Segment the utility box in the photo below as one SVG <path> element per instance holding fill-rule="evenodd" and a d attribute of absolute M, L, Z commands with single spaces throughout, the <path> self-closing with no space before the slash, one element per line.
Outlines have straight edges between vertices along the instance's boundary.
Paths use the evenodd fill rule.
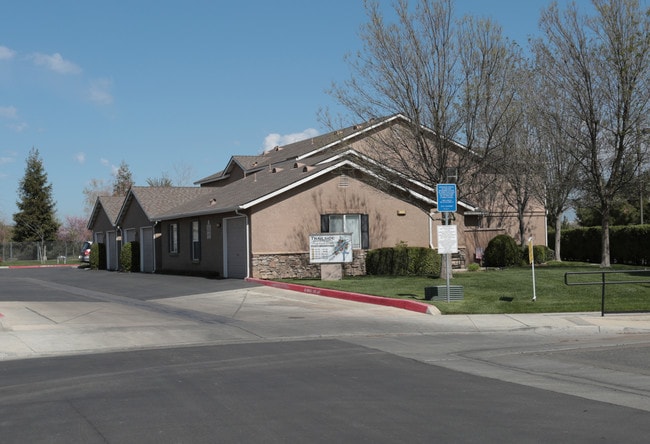
<path fill-rule="evenodd" d="M 435 286 L 425 287 L 425 300 L 441 301 L 445 302 L 448 300 L 447 295 L 447 285 L 441 285 L 439 286 Z M 463 286 L 457 285 L 449 285 L 449 301 L 454 301 L 463 300 L 464 298 Z"/>

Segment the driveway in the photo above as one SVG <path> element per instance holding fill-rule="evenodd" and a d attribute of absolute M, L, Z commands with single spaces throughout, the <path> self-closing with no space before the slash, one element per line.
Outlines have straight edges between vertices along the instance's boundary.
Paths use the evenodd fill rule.
<path fill-rule="evenodd" d="M 215 280 L 195 277 L 120 273 L 69 268 L 0 270 L 0 360 L 192 346 L 212 346 L 280 342 L 336 340 L 447 369 L 634 408 L 650 412 L 650 320 L 647 315 L 602 317 L 597 313 L 574 313 L 541 315 L 437 316 L 290 291 L 234 280 Z"/>

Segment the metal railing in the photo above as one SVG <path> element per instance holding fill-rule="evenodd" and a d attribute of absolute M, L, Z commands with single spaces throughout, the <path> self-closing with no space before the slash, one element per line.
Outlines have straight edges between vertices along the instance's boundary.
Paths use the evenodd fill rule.
<path fill-rule="evenodd" d="M 607 276 L 613 275 L 630 274 L 650 274 L 650 270 L 645 269 L 643 270 L 627 270 L 605 271 L 577 272 L 566 272 L 564 276 L 564 281 L 565 285 L 570 286 L 597 285 L 601 285 L 601 318 L 605 313 L 606 285 L 637 284 L 650 284 L 650 279 L 646 280 L 607 280 Z M 584 282 L 580 281 L 576 282 L 569 282 L 569 276 L 576 276 L 579 275 L 601 275 L 601 279 L 598 281 L 588 281 Z"/>

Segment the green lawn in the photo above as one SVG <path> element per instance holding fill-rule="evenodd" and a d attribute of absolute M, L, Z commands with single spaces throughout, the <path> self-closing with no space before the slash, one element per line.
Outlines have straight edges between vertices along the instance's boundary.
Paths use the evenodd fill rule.
<path fill-rule="evenodd" d="M 0 261 L 0 266 L 29 266 L 52 265 L 57 265 L 57 259 L 50 259 L 46 261 L 42 262 L 38 260 L 26 260 L 4 261 Z M 77 257 L 68 257 L 66 261 L 68 265 L 81 264 Z M 62 265 L 64 261 L 60 260 L 58 263 L 58 265 Z"/>
<path fill-rule="evenodd" d="M 424 296 L 424 287 L 447 284 L 445 280 L 419 277 L 375 276 L 347 277 L 340 281 L 302 280 L 286 280 L 290 282 L 317 287 L 335 289 L 373 295 L 416 300 L 433 304 L 444 314 L 480 314 L 601 311 L 601 285 L 567 286 L 563 283 L 565 272 L 602 272 L 598 265 L 563 263 L 535 267 L 537 302 L 532 302 L 533 291 L 531 267 L 515 267 L 507 269 L 472 272 L 456 272 L 449 284 L 463 286 L 464 300 L 451 302 L 425 301 Z M 650 311 L 650 271 L 645 275 L 617 274 L 607 276 L 607 281 L 618 280 L 641 280 L 649 282 L 641 284 L 607 285 L 606 290 L 606 312 Z M 572 276 L 570 282 L 601 281 L 601 275 Z M 611 270 L 637 270 L 642 268 L 615 266 Z"/>

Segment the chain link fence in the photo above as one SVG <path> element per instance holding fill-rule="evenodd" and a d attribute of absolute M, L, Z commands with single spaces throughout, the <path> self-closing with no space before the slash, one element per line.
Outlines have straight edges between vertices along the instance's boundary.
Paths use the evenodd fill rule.
<path fill-rule="evenodd" d="M 47 241 L 45 242 L 8 242 L 0 244 L 0 262 L 7 263 L 22 261 L 29 261 L 52 262 L 66 263 L 69 261 L 78 261 L 83 242 L 57 241 Z"/>

